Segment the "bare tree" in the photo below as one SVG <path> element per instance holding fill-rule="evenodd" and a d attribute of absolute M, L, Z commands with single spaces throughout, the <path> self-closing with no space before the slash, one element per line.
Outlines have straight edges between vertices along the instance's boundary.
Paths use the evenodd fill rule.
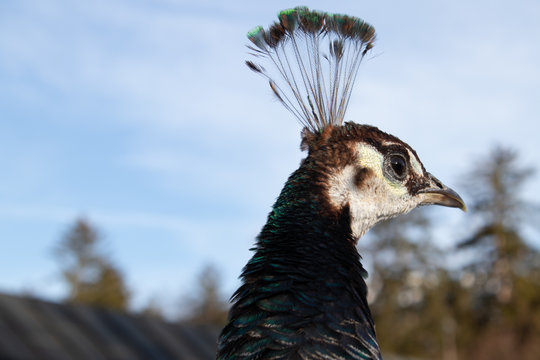
<path fill-rule="evenodd" d="M 66 301 L 68 302 L 120 310 L 127 310 L 130 295 L 121 273 L 104 254 L 100 251 L 101 239 L 97 230 L 87 221 L 83 219 L 78 219 L 73 226 L 65 235 L 55 250 L 55 254 L 62 268 L 62 277 L 68 286 L 69 292 Z"/>
<path fill-rule="evenodd" d="M 469 292 L 469 306 L 470 330 L 474 335 L 465 341 L 469 357 L 477 359 L 509 358 L 536 359 L 540 356 L 540 262 L 540 253 L 526 241 L 524 229 L 538 219 L 535 205 L 526 201 L 522 198 L 525 183 L 533 176 L 535 170 L 521 165 L 516 151 L 497 145 L 485 157 L 481 158 L 465 176 L 464 186 L 470 195 L 470 207 L 469 224 L 474 224 L 470 236 L 459 243 L 457 248 L 474 253 L 471 262 L 464 267 L 461 277 Z"/>
<path fill-rule="evenodd" d="M 538 253 L 525 242 L 521 229 L 533 209 L 532 204 L 525 202 L 521 197 L 524 183 L 533 176 L 533 169 L 520 166 L 516 152 L 497 145 L 487 156 L 476 163 L 474 168 L 465 176 L 467 180 L 464 185 L 472 200 L 470 205 L 471 215 L 475 218 L 477 225 L 470 237 L 460 242 L 458 247 L 462 249 L 473 249 L 481 254 L 467 268 L 482 284 L 482 290 L 486 296 L 494 296 L 496 301 L 507 304 L 512 298 L 514 293 L 514 278 L 517 273 L 528 272 L 539 265 L 534 259 L 538 257 Z"/>
<path fill-rule="evenodd" d="M 227 303 L 223 299 L 220 293 L 220 278 L 217 269 L 211 265 L 207 265 L 202 270 L 198 278 L 197 288 L 188 298 L 188 305 L 189 311 L 183 320 L 194 324 L 203 325 L 211 325 L 221 327 L 225 325 L 227 319 L 228 309 Z"/>

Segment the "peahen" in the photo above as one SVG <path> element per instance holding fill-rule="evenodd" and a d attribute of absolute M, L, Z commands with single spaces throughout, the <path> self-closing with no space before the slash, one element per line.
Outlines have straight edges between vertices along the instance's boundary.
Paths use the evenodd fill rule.
<path fill-rule="evenodd" d="M 373 322 L 367 302 L 366 273 L 356 248 L 357 241 L 367 230 L 378 222 L 408 212 L 420 205 L 435 204 L 466 209 L 460 196 L 426 171 L 415 151 L 403 141 L 372 126 L 343 121 L 360 62 L 373 45 L 375 34 L 373 27 L 356 17 L 312 11 L 302 6 L 278 13 L 279 21 L 265 30 L 260 26 L 248 33 L 250 53 L 266 63 L 271 72 L 261 65 L 247 60 L 248 67 L 266 78 L 277 99 L 304 125 L 301 148 L 308 151 L 300 166 L 289 178 L 268 216 L 267 222 L 258 236 L 253 256 L 244 268 L 241 277 L 243 283 L 233 296 L 228 323 L 219 336 L 217 359 L 381 359 Z"/>

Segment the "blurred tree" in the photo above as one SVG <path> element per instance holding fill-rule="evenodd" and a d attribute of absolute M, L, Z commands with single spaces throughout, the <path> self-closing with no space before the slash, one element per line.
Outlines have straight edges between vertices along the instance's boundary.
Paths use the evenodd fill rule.
<path fill-rule="evenodd" d="M 228 309 L 227 303 L 221 297 L 219 285 L 219 274 L 216 268 L 211 265 L 207 265 L 202 270 L 198 278 L 197 289 L 192 296 L 188 299 L 188 303 L 189 313 L 181 320 L 198 325 L 211 325 L 221 327 L 226 324 Z"/>
<path fill-rule="evenodd" d="M 109 259 L 99 251 L 100 239 L 97 230 L 85 220 L 79 218 L 73 227 L 68 231 L 55 250 L 55 254 L 62 267 L 62 276 L 69 288 L 69 294 L 66 300 L 68 302 L 120 310 L 127 310 L 129 294 L 120 271 L 113 265 Z"/>
<path fill-rule="evenodd" d="M 532 207 L 521 199 L 520 195 L 524 182 L 530 178 L 533 172 L 530 168 L 520 167 L 517 163 L 517 154 L 509 149 L 501 147 L 495 147 L 488 156 L 477 163 L 467 176 L 468 182 L 464 185 L 470 195 L 471 201 L 470 207 L 472 216 L 476 217 L 479 224 L 471 237 L 457 245 L 462 249 L 473 248 L 483 254 L 467 267 L 473 274 L 478 275 L 484 279 L 483 289 L 486 293 L 494 296 L 496 301 L 503 303 L 509 302 L 513 295 L 514 282 L 513 278 L 517 270 L 526 273 L 538 265 L 533 259 L 537 254 L 524 240 L 520 229 L 527 217 L 528 212 Z"/>
<path fill-rule="evenodd" d="M 523 230 L 537 215 L 532 204 L 525 202 L 521 197 L 524 183 L 533 176 L 533 169 L 521 166 L 518 161 L 517 153 L 507 148 L 497 146 L 484 158 L 480 159 L 465 177 L 468 181 L 463 184 L 470 196 L 470 215 L 467 223 L 476 224 L 471 236 L 459 243 L 458 248 L 473 253 L 472 261 L 464 267 L 461 275 L 462 283 L 470 292 L 470 310 L 469 314 L 474 337 L 461 337 L 461 341 L 468 350 L 467 355 L 477 359 L 509 358 L 532 359 L 540 359 L 540 253 L 525 240 Z"/>

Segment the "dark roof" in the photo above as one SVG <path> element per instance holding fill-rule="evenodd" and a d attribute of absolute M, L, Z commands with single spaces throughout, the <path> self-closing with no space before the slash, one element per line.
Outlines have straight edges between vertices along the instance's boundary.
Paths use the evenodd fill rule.
<path fill-rule="evenodd" d="M 215 359 L 216 342 L 219 332 L 216 328 L 166 322 L 153 317 L 126 314 L 104 309 L 99 309 L 73 305 L 58 304 L 36 299 L 0 294 L 0 360 L 27 360 L 31 359 L 64 360 L 80 359 L 97 360 L 179 359 L 194 360 Z"/>

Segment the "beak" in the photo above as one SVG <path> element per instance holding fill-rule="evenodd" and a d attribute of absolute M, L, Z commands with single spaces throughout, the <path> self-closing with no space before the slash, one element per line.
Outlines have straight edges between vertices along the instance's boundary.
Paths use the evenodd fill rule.
<path fill-rule="evenodd" d="M 436 178 L 432 175 L 428 173 L 427 176 L 428 180 L 428 184 L 425 188 L 418 191 L 418 195 L 422 198 L 420 205 L 430 205 L 432 204 L 458 208 L 466 212 L 467 210 L 466 206 L 464 202 L 460 196 L 452 189 L 447 187 L 443 184 Z"/>

